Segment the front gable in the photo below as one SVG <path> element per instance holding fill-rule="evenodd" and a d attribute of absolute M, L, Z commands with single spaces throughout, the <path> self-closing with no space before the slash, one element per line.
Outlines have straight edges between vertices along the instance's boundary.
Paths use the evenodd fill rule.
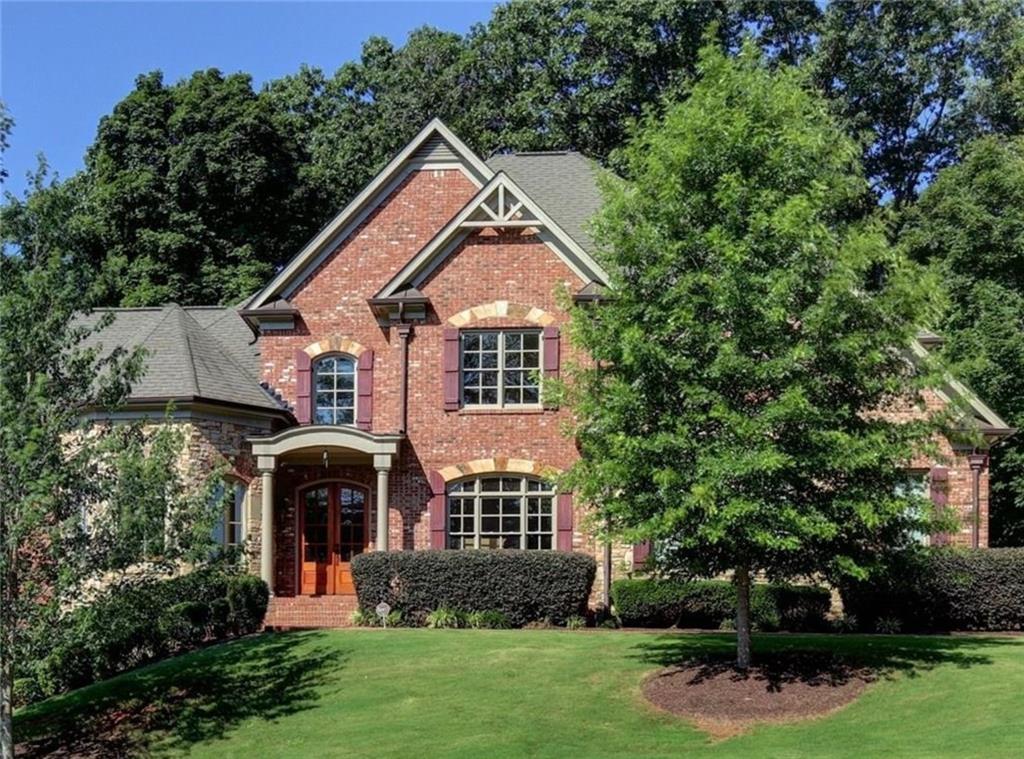
<path fill-rule="evenodd" d="M 494 172 L 437 118 L 424 127 L 402 151 L 335 217 L 325 225 L 277 275 L 270 283 L 246 304 L 246 311 L 257 321 L 261 310 L 279 300 L 288 301 L 302 285 L 376 210 L 384 200 L 394 195 L 415 172 L 430 171 L 458 171 L 476 187 L 480 187 L 492 178 Z"/>

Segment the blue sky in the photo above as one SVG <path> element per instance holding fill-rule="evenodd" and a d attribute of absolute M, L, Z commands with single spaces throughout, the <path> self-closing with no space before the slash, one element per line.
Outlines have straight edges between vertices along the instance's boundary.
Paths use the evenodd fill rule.
<path fill-rule="evenodd" d="M 92 142 L 98 120 L 129 92 L 138 73 L 161 69 L 167 82 L 175 81 L 200 69 L 215 67 L 227 72 L 243 71 L 252 74 L 256 84 L 296 71 L 302 62 L 333 72 L 344 62 L 358 57 L 362 42 L 371 35 L 382 35 L 401 45 L 411 30 L 426 24 L 464 34 L 472 24 L 489 19 L 494 2 L 149 2 L 2 2 L 0 6 L 0 93 L 17 123 L 5 161 L 10 174 L 6 188 L 20 195 L 25 186 L 24 174 L 35 167 L 37 152 L 43 152 L 54 170 L 66 177 L 81 167 L 85 149 Z"/>

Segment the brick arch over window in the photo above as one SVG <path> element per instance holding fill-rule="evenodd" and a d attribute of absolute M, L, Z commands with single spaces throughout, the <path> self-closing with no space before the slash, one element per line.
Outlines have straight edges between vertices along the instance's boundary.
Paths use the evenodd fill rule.
<path fill-rule="evenodd" d="M 346 337 L 333 335 L 308 345 L 302 350 L 312 359 L 326 353 L 338 353 L 347 354 L 357 359 L 368 349 L 362 345 Z"/>
<path fill-rule="evenodd" d="M 523 474 L 545 479 L 553 477 L 560 473 L 559 469 L 530 460 L 504 457 L 479 459 L 441 468 L 428 474 L 431 496 L 429 507 L 430 521 L 431 548 L 442 549 L 447 545 L 447 483 L 463 478 L 494 473 Z M 573 530 L 574 526 L 572 493 L 559 493 L 557 497 L 556 548 L 563 551 L 571 551 L 573 546 Z"/>
<path fill-rule="evenodd" d="M 447 323 L 451 326 L 461 328 L 486 319 L 495 318 L 505 318 L 518 319 L 528 323 L 546 327 L 555 322 L 555 316 L 537 307 L 500 300 L 474 306 L 455 314 L 448 318 Z"/>

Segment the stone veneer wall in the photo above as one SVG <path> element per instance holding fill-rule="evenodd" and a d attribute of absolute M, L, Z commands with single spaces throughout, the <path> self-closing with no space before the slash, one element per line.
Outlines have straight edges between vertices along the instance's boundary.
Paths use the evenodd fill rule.
<path fill-rule="evenodd" d="M 243 482 L 247 488 L 244 510 L 247 564 L 250 572 L 258 575 L 261 539 L 259 479 L 250 445 L 247 441 L 249 437 L 268 434 L 269 428 L 256 422 L 250 423 L 210 418 L 192 418 L 179 423 L 186 435 L 186 448 L 183 455 L 194 476 L 203 477 L 221 467 L 225 467 L 225 476 Z"/>

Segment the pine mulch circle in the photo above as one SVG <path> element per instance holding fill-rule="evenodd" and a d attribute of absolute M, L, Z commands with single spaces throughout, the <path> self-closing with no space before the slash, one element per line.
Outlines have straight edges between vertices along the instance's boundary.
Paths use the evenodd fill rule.
<path fill-rule="evenodd" d="M 806 652 L 755 654 L 753 666 L 745 672 L 736 669 L 732 660 L 720 659 L 691 660 L 655 673 L 647 678 L 642 686 L 643 695 L 658 708 L 689 719 L 714 738 L 723 739 L 742 733 L 759 722 L 788 722 L 827 714 L 850 703 L 860 696 L 868 685 L 878 679 L 877 670 L 826 654 Z"/>

